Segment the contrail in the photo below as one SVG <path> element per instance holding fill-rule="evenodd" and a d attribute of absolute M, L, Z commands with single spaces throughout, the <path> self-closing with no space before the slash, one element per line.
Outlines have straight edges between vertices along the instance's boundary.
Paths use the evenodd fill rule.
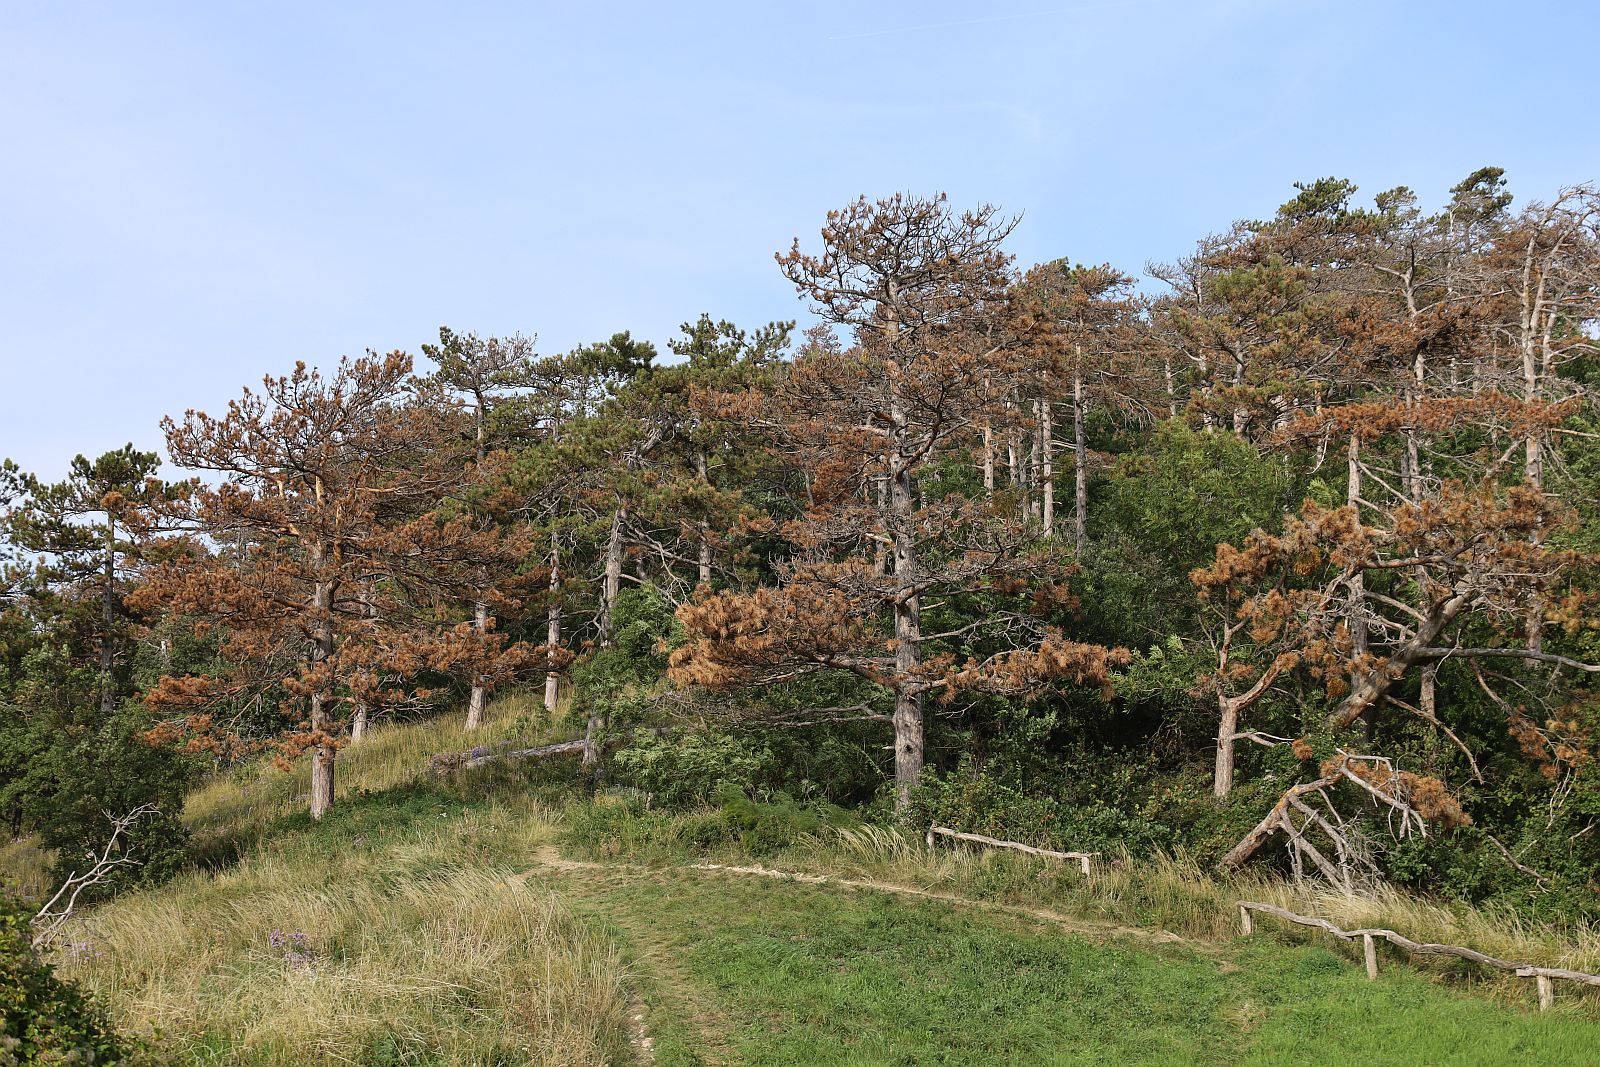
<path fill-rule="evenodd" d="M 969 26 L 995 23 L 1062 13 L 1068 8 L 1056 8 L 1049 10 L 1026 12 L 1009 15 L 901 27 L 848 35 L 829 36 L 825 40 L 834 41 L 854 40 L 933 29 Z"/>

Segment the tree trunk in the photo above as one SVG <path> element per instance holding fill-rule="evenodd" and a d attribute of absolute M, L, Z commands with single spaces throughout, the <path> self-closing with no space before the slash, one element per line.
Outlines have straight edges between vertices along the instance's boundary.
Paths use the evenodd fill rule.
<path fill-rule="evenodd" d="M 559 549 L 558 543 L 553 537 L 551 548 L 551 569 L 549 585 L 549 602 L 547 608 L 547 644 L 552 652 L 560 646 L 562 639 L 562 612 L 560 596 L 561 586 Z M 547 714 L 554 718 L 559 694 L 559 674 L 552 669 L 547 671 L 544 695 L 544 704 Z"/>
<path fill-rule="evenodd" d="M 993 430 L 987 414 L 983 420 L 982 435 L 982 465 L 983 485 L 986 499 L 992 500 L 995 487 L 995 451 Z"/>
<path fill-rule="evenodd" d="M 1214 796 L 1219 800 L 1228 796 L 1233 786 L 1235 769 L 1235 750 L 1240 708 L 1237 701 L 1219 694 L 1219 721 L 1214 772 Z"/>
<path fill-rule="evenodd" d="M 1075 550 L 1080 559 L 1085 552 L 1087 507 L 1087 460 L 1083 394 L 1081 373 L 1074 375 L 1074 461 L 1075 469 L 1074 538 Z"/>
<path fill-rule="evenodd" d="M 712 549 L 708 522 L 702 519 L 699 524 L 698 584 L 710 586 L 712 578 Z M 696 454 L 696 465 L 698 478 L 702 485 L 709 486 L 708 465 L 704 450 L 698 450 Z"/>
<path fill-rule="evenodd" d="M 329 708 L 330 696 L 325 686 L 319 686 L 311 695 L 311 729 L 315 737 L 311 772 L 310 795 L 310 815 L 319 820 L 332 805 L 334 797 L 336 747 L 333 736 L 333 718 Z M 330 613 L 332 605 L 332 583 L 320 576 L 314 588 L 313 609 L 313 639 L 312 662 L 315 668 L 331 656 L 333 641 Z M 320 571 L 324 560 L 324 546 L 314 545 L 311 552 L 311 561 L 314 568 Z"/>
<path fill-rule="evenodd" d="M 1535 358 L 1535 318 L 1524 325 L 1523 365 L 1525 398 L 1530 404 L 1537 400 L 1540 387 L 1539 365 Z M 1544 457 L 1540 431 L 1532 430 L 1524 442 L 1525 462 L 1525 481 L 1529 486 L 1542 491 L 1544 478 Z M 1527 649 L 1536 652 L 1542 651 L 1543 619 L 1543 598 L 1536 589 L 1528 595 L 1525 619 L 1525 639 Z M 1535 544 L 1541 539 L 1537 533 L 1532 537 Z"/>
<path fill-rule="evenodd" d="M 1017 487 L 1022 484 L 1022 475 L 1020 467 L 1020 451 L 1019 436 L 1016 424 L 1018 411 L 1015 393 L 1006 403 L 1006 413 L 1007 417 L 1006 436 L 1010 485 Z"/>
<path fill-rule="evenodd" d="M 115 520 L 107 516 L 103 590 L 102 588 L 102 631 L 99 649 L 100 708 L 103 719 L 109 719 L 115 708 L 115 637 L 116 611 L 115 588 L 116 532 Z"/>
<path fill-rule="evenodd" d="M 620 508 L 615 512 L 607 546 L 603 598 L 599 623 L 599 647 L 606 650 L 612 646 L 613 639 L 615 606 L 619 594 L 624 557 L 623 536 L 627 519 L 627 508 Z M 604 724 L 604 711 L 596 704 L 591 704 L 586 724 L 582 764 L 585 768 L 592 768 L 599 763 L 598 733 Z"/>
<path fill-rule="evenodd" d="M 614 622 L 613 618 L 616 602 L 620 592 L 620 585 L 624 561 L 624 535 L 628 512 L 627 507 L 615 510 L 607 543 L 601 605 L 598 623 L 598 643 L 601 648 L 610 647 Z"/>
<path fill-rule="evenodd" d="M 920 600 L 915 591 L 919 570 L 914 526 L 915 490 L 910 463 L 903 447 L 897 448 L 893 457 L 889 493 L 889 525 L 893 539 L 895 585 L 900 590 L 893 606 L 895 639 L 895 705 L 892 718 L 895 752 L 896 810 L 905 812 L 924 765 L 923 711 L 922 706 L 923 682 L 917 677 L 921 662 Z M 904 425 L 900 412 L 895 412 L 897 424 Z"/>
<path fill-rule="evenodd" d="M 1349 622 L 1352 644 L 1352 657 L 1360 661 L 1367 655 L 1368 647 L 1365 607 L 1364 573 L 1358 570 L 1350 580 Z M 1358 436 L 1352 433 L 1348 440 L 1347 463 L 1347 505 L 1355 510 L 1359 527 L 1361 485 L 1362 477 L 1360 458 L 1360 444 Z M 1358 663 L 1352 674 L 1352 688 L 1365 665 Z"/>
<path fill-rule="evenodd" d="M 889 546 L 881 541 L 874 546 L 873 565 L 873 574 L 880 577 L 888 573 L 889 565 Z M 874 479 L 874 489 L 877 509 L 880 515 L 887 514 L 889 492 L 887 475 Z"/>
<path fill-rule="evenodd" d="M 481 678 L 475 678 L 470 693 L 466 724 L 467 730 L 475 730 L 481 726 L 485 707 L 487 690 Z M 474 629 L 480 637 L 486 633 L 488 616 L 487 606 L 482 600 L 474 603 Z"/>
<path fill-rule="evenodd" d="M 1043 535 L 1052 538 L 1054 531 L 1054 468 L 1053 457 L 1054 431 L 1051 404 L 1047 397 L 1039 401 L 1041 458 L 1042 512 Z"/>

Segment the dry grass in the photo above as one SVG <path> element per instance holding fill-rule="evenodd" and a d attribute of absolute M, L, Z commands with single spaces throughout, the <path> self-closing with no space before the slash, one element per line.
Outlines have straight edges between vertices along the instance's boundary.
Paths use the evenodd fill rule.
<path fill-rule="evenodd" d="M 55 888 L 51 873 L 55 857 L 52 851 L 42 847 L 32 835 L 0 844 L 0 891 L 27 902 L 42 902 Z"/>
<path fill-rule="evenodd" d="M 409 827 L 366 844 L 360 835 L 346 843 L 319 832 L 293 835 L 220 875 L 190 874 L 156 890 L 126 895 L 90 914 L 73 932 L 63 958 L 63 971 L 103 996 L 126 1026 L 156 1029 L 175 1061 L 295 1066 L 308 1063 L 589 1064 L 612 1063 L 626 1046 L 621 962 L 611 942 L 581 927 L 542 885 L 513 874 L 509 858 L 532 849 L 550 833 L 548 815 L 530 801 L 448 816 L 438 826 Z"/>
<path fill-rule="evenodd" d="M 1007 853 L 936 844 L 931 852 L 924 842 L 893 829 L 869 826 L 830 832 L 810 840 L 803 851 L 809 864 L 854 875 L 940 887 L 1017 903 L 1037 903 L 1087 918 L 1123 925 L 1161 928 L 1197 939 L 1222 940 L 1238 936 L 1236 901 L 1248 899 L 1327 919 L 1344 928 L 1387 927 L 1418 940 L 1471 947 L 1502 959 L 1600 972 L 1600 930 L 1593 926 L 1553 928 L 1541 926 L 1504 909 L 1442 904 L 1386 886 L 1358 896 L 1248 872 L 1226 878 L 1185 858 L 1163 857 L 1098 864 L 1087 881 L 1073 866 Z M 1335 947 L 1338 943 L 1318 933 L 1285 930 L 1284 936 L 1302 937 Z M 1278 924 L 1262 917 L 1257 926 L 1264 931 Z"/>
<path fill-rule="evenodd" d="M 429 758 L 439 753 L 465 750 L 523 736 L 517 729 L 522 716 L 538 722 L 543 709 L 536 695 L 515 693 L 496 700 L 486 708 L 484 723 L 477 731 L 466 731 L 462 714 L 420 722 L 382 723 L 373 726 L 363 742 L 341 748 L 336 761 L 336 796 L 347 796 L 364 791 L 375 792 L 407 783 L 426 774 Z M 202 852 L 213 842 L 255 833 L 276 819 L 305 810 L 309 794 L 309 762 L 303 758 L 289 771 L 279 770 L 264 759 L 209 778 L 188 795 L 183 816 Z"/>

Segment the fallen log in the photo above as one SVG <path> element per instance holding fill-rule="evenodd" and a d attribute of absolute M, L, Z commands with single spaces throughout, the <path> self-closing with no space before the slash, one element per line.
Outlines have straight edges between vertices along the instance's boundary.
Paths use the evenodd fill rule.
<path fill-rule="evenodd" d="M 1552 979 L 1560 979 L 1600 987 L 1600 976 L 1563 968 L 1547 967 L 1504 960 L 1465 947 L 1415 941 L 1392 930 L 1377 928 L 1345 930 L 1327 920 L 1297 914 L 1277 906 L 1253 901 L 1240 901 L 1238 905 L 1242 931 L 1247 935 L 1253 932 L 1252 912 L 1257 912 L 1274 916 L 1290 923 L 1317 929 L 1344 940 L 1362 939 L 1368 978 L 1377 978 L 1377 963 L 1374 945 L 1375 939 L 1383 939 L 1408 952 L 1416 954 L 1449 956 L 1467 960 L 1522 977 L 1531 977 L 1537 980 L 1541 1010 L 1547 1010 L 1553 1002 Z"/>
<path fill-rule="evenodd" d="M 927 845 L 931 850 L 936 835 L 998 848 L 1014 850 L 1046 858 L 1076 861 L 1080 865 L 1083 875 L 1088 876 L 1090 872 L 1090 861 L 1097 853 L 1066 852 L 1044 849 L 1016 842 L 1007 841 L 982 835 L 962 832 L 947 827 L 931 826 L 927 835 Z"/>
<path fill-rule="evenodd" d="M 582 752 L 586 742 L 582 739 L 529 748 L 510 750 L 503 749 L 498 751 L 481 746 L 465 752 L 437 754 L 429 759 L 429 769 L 433 771 L 460 768 L 471 768 L 497 761 L 536 758 Z"/>

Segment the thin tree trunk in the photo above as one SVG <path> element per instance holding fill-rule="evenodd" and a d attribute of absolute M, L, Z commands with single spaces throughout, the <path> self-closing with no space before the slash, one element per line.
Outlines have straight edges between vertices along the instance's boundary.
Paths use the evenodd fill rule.
<path fill-rule="evenodd" d="M 551 554 L 551 570 L 549 584 L 549 602 L 547 606 L 547 645 L 553 654 L 555 649 L 560 647 L 562 639 L 562 610 L 560 597 L 561 587 L 559 545 L 552 537 Z M 545 681 L 544 704 L 547 714 L 554 718 L 559 694 L 559 674 L 551 668 L 547 673 Z"/>
<path fill-rule="evenodd" d="M 1017 403 L 1014 392 L 1011 398 L 1006 403 L 1007 424 L 1006 431 L 1009 477 L 1010 484 L 1015 488 L 1022 484 L 1022 475 L 1020 467 L 1020 447 L 1017 425 Z"/>
<path fill-rule="evenodd" d="M 474 389 L 475 456 L 480 468 L 485 461 L 487 453 L 486 398 L 481 389 Z M 481 724 L 486 701 L 486 688 L 481 678 L 475 677 L 470 690 L 466 724 L 466 729 L 475 731 Z M 488 615 L 486 603 L 480 599 L 474 602 L 474 629 L 481 640 L 487 631 Z"/>
<path fill-rule="evenodd" d="M 602 591 L 602 600 L 598 621 L 598 642 L 601 648 L 610 647 L 614 622 L 613 618 L 616 602 L 619 595 L 624 562 L 624 535 L 628 512 L 626 506 L 615 510 L 607 543 Z"/>
<path fill-rule="evenodd" d="M 483 678 L 475 678 L 470 692 L 466 723 L 466 729 L 475 730 L 481 726 L 485 709 L 487 688 L 483 683 Z M 486 633 L 488 616 L 486 603 L 480 600 L 474 603 L 474 629 L 481 639 Z"/>
<path fill-rule="evenodd" d="M 624 560 L 623 539 L 627 517 L 627 508 L 620 508 L 615 512 L 607 547 L 601 613 L 599 621 L 599 647 L 606 650 L 612 646 L 613 638 L 615 605 L 620 592 L 620 584 Z M 592 702 L 586 724 L 582 764 L 587 768 L 595 767 L 599 761 L 598 735 L 604 724 L 604 712 L 597 703 Z"/>
<path fill-rule="evenodd" d="M 1236 436 L 1243 437 L 1248 420 L 1248 412 L 1243 408 L 1236 408 L 1233 415 L 1233 431 Z M 1233 378 L 1233 383 L 1236 388 L 1242 389 L 1245 379 L 1245 368 L 1243 360 L 1236 361 Z"/>
<path fill-rule="evenodd" d="M 325 686 L 319 685 L 310 696 L 310 726 L 315 738 L 311 771 L 310 796 L 310 815 L 319 820 L 330 809 L 334 798 L 336 749 L 333 736 L 333 719 L 329 705 L 331 695 Z M 312 661 L 314 668 L 323 663 L 331 656 L 333 641 L 330 613 L 332 604 L 332 583 L 319 574 L 314 590 L 313 607 L 313 640 Z M 325 558 L 325 548 L 319 544 L 312 547 L 311 560 L 313 568 L 320 572 Z"/>
<path fill-rule="evenodd" d="M 1054 466 L 1053 459 L 1054 431 L 1050 399 L 1044 398 L 1039 401 L 1041 458 L 1042 512 L 1043 533 L 1046 538 L 1054 535 Z"/>
<path fill-rule="evenodd" d="M 710 586 L 712 578 L 712 549 L 708 522 L 702 519 L 699 524 L 698 584 Z M 704 485 L 709 486 L 708 465 L 704 450 L 698 450 L 696 454 L 696 464 L 698 479 Z"/>
<path fill-rule="evenodd" d="M 1540 388 L 1540 367 L 1536 357 L 1535 341 L 1538 315 L 1536 310 L 1524 323 L 1523 364 L 1525 399 L 1531 404 L 1537 400 Z M 1524 443 L 1525 459 L 1525 481 L 1529 486 L 1542 491 L 1544 479 L 1544 457 L 1541 436 L 1539 430 L 1531 430 Z M 1543 598 L 1536 589 L 1528 595 L 1525 622 L 1525 640 L 1527 649 L 1537 652 L 1542 651 L 1543 620 Z M 1531 539 L 1536 543 L 1541 539 L 1537 531 Z"/>
<path fill-rule="evenodd" d="M 912 592 L 918 579 L 918 560 L 914 526 L 915 490 L 909 461 L 902 448 L 897 448 L 892 462 L 889 498 L 889 525 L 894 545 L 894 576 L 901 593 L 893 605 L 895 640 L 895 705 L 893 715 L 895 758 L 896 810 L 905 812 L 924 765 L 922 682 L 918 677 L 922 654 L 919 598 Z M 897 425 L 904 425 L 900 411 L 895 413 Z"/>
<path fill-rule="evenodd" d="M 102 717 L 108 720 L 115 708 L 115 651 L 116 595 L 115 591 L 116 527 L 115 520 L 108 515 L 106 527 L 104 573 L 102 596 L 102 632 L 99 647 L 99 670 L 100 706 Z"/>
<path fill-rule="evenodd" d="M 1074 544 L 1077 555 L 1082 558 L 1086 547 L 1087 491 L 1087 458 L 1082 381 L 1081 374 L 1075 374 L 1073 386 L 1074 398 L 1073 412 L 1075 497 L 1074 502 Z"/>
<path fill-rule="evenodd" d="M 1365 607 L 1364 573 L 1357 570 L 1350 580 L 1349 624 L 1351 634 L 1353 659 L 1364 661 L 1368 648 Z M 1358 436 L 1353 433 L 1349 436 L 1347 458 L 1347 505 L 1355 509 L 1359 526 L 1362 475 L 1360 459 L 1360 444 Z M 1364 662 L 1359 662 L 1352 674 L 1352 686 L 1359 672 L 1365 670 Z"/>
<path fill-rule="evenodd" d="M 888 573 L 889 563 L 889 546 L 880 540 L 874 547 L 873 562 L 873 575 L 880 577 Z M 889 488 L 887 475 L 874 479 L 874 490 L 877 508 L 880 515 L 886 515 L 888 511 Z"/>
<path fill-rule="evenodd" d="M 370 708 L 368 702 L 360 695 L 352 691 L 351 745 L 362 742 L 367 734 L 370 718 Z M 367 626 L 375 631 L 377 623 L 377 613 L 373 602 L 370 584 L 363 580 L 359 587 L 359 597 L 363 610 L 363 618 Z"/>
<path fill-rule="evenodd" d="M 1227 797 L 1233 786 L 1235 771 L 1235 750 L 1240 710 L 1238 702 L 1219 693 L 1219 721 L 1214 772 L 1214 795 L 1218 800 Z"/>
<path fill-rule="evenodd" d="M 995 488 L 995 457 L 994 434 L 989 418 L 985 415 L 982 430 L 982 464 L 983 484 L 986 499 L 992 499 Z"/>

